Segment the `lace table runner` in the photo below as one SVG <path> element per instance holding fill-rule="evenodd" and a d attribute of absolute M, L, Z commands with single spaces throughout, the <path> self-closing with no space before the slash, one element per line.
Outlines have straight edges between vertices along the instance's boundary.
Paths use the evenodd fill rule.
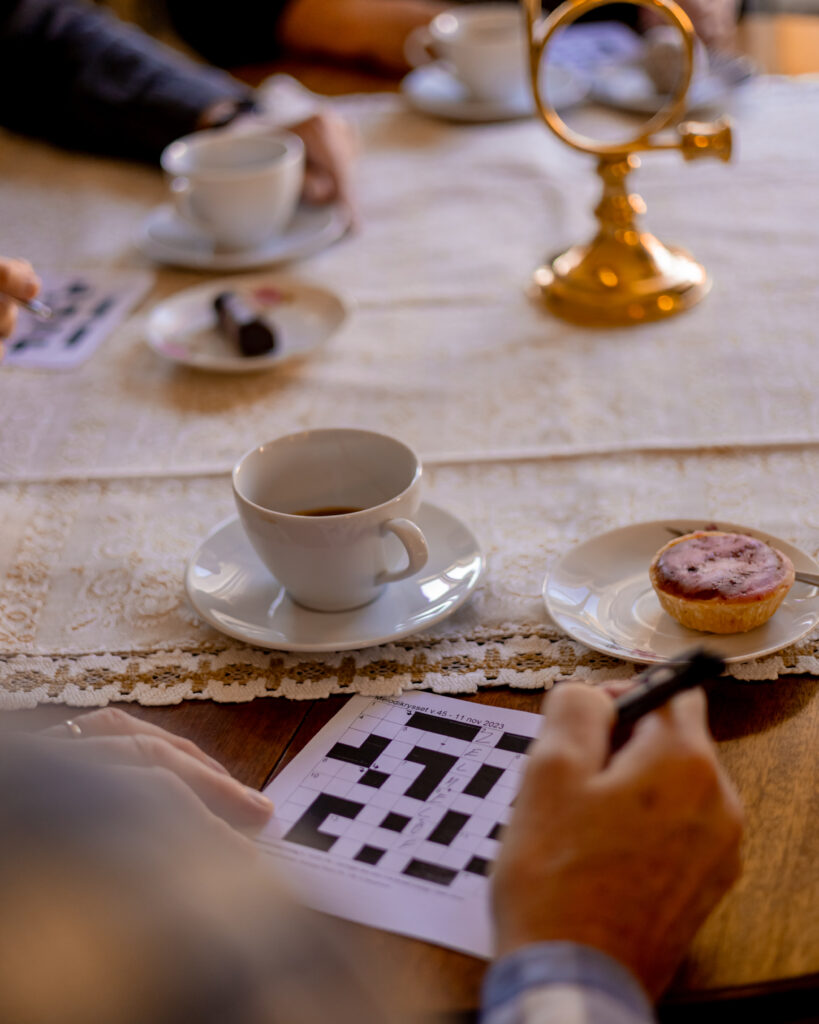
<path fill-rule="evenodd" d="M 257 649 L 229 640 L 202 623 L 187 603 L 182 583 L 187 558 L 214 524 L 233 511 L 228 477 L 15 485 L 0 490 L 0 513 L 5 539 L 0 570 L 0 706 L 23 706 L 48 699 L 89 706 L 120 698 L 154 705 L 196 696 L 238 702 L 269 694 L 307 699 L 337 692 L 395 693 L 412 685 L 454 694 L 493 684 L 541 688 L 570 675 L 596 680 L 628 677 L 633 668 L 567 639 L 550 623 L 540 596 L 544 576 L 554 559 L 576 542 L 619 525 L 665 517 L 716 517 L 757 526 L 796 544 L 815 557 L 819 551 L 819 512 L 812 496 L 819 492 L 819 461 L 809 452 L 769 451 L 704 455 L 640 454 L 434 468 L 428 473 L 426 498 L 454 512 L 473 528 L 487 557 L 487 573 L 469 603 L 427 632 L 391 645 L 328 656 L 292 654 Z M 738 679 L 772 679 L 783 673 L 819 672 L 819 634 L 769 658 L 731 667 Z"/>
<path fill-rule="evenodd" d="M 662 516 L 703 516 L 747 522 L 816 553 L 819 405 L 813 400 L 819 367 L 814 305 L 819 197 L 812 178 L 819 133 L 819 84 L 762 79 L 750 87 L 737 114 L 740 157 L 736 165 L 684 164 L 677 155 L 648 155 L 635 183 L 649 203 L 649 225 L 664 239 L 689 246 L 709 267 L 716 284 L 707 301 L 681 318 L 631 331 L 590 332 L 551 319 L 524 296 L 529 273 L 545 253 L 587 236 L 596 187 L 589 160 L 567 150 L 535 122 L 462 129 L 419 118 L 393 97 L 345 99 L 340 105 L 361 128 L 361 232 L 291 271 L 348 293 L 357 306 L 349 322 L 318 358 L 255 377 L 220 378 L 178 369 L 158 360 L 141 338 L 144 316 L 157 300 L 203 278 L 163 268 L 151 299 L 87 364 L 68 376 L 0 368 L 0 707 L 48 700 L 90 705 L 120 698 L 160 704 L 196 696 L 237 702 L 266 694 L 311 698 L 339 691 L 391 693 L 412 685 L 453 692 L 489 685 L 543 686 L 572 673 L 593 679 L 627 676 L 631 668 L 565 639 L 548 621 L 539 594 L 548 564 L 572 545 L 607 528 Z M 283 432 L 320 425 L 360 426 L 397 434 L 420 450 L 429 471 L 427 498 L 461 515 L 475 530 L 488 556 L 487 577 L 466 607 L 428 632 L 393 645 L 335 656 L 288 655 L 245 647 L 204 627 L 186 603 L 182 582 L 185 563 L 206 532 L 233 509 L 227 472 L 242 450 Z M 54 267 L 144 266 L 132 243 L 145 214 L 166 196 L 158 171 L 65 154 L 9 136 L 0 149 L 0 199 L 5 249 Z M 817 672 L 818 639 L 813 637 L 779 655 L 734 669 L 741 678 L 772 678 L 787 672 Z"/>

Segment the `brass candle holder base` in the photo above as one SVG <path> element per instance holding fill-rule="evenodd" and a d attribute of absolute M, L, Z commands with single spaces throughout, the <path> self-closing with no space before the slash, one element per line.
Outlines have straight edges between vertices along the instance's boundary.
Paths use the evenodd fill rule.
<path fill-rule="evenodd" d="M 694 33 L 689 18 L 673 0 L 626 0 L 667 15 L 681 33 L 685 69 L 671 102 L 655 114 L 634 138 L 620 143 L 601 143 L 577 133 L 566 125 L 540 90 L 540 65 L 548 43 L 558 28 L 565 27 L 582 14 L 607 4 L 608 0 L 567 0 L 546 19 L 540 19 L 540 0 L 523 0 L 529 43 L 531 82 L 538 112 L 550 129 L 574 149 L 598 156 L 597 171 L 602 181 L 602 197 L 594 212 L 598 221 L 598 232 L 590 244 L 574 246 L 534 272 L 534 287 L 554 316 L 585 326 L 625 326 L 667 318 L 692 307 L 709 292 L 711 283 L 706 271 L 686 250 L 666 245 L 638 226 L 637 217 L 646 211 L 642 197 L 627 190 L 627 177 L 641 164 L 636 152 L 677 149 L 687 161 L 709 156 L 726 161 L 730 159 L 732 142 L 730 125 L 725 118 L 713 123 L 676 123 L 684 110 L 691 77 Z M 656 138 L 656 133 L 673 126 L 674 134 Z"/>
<path fill-rule="evenodd" d="M 601 276 L 607 277 L 611 263 L 598 245 L 576 246 L 536 270 L 533 276 L 534 284 L 552 315 L 581 326 L 600 327 L 628 326 L 667 318 L 690 308 L 708 293 L 712 283 L 704 268 L 682 249 L 666 247 L 653 236 L 646 233 L 633 254 L 625 260 L 618 256 L 620 274 L 629 273 L 633 262 L 636 273 L 625 283 L 609 285 L 602 283 Z"/>

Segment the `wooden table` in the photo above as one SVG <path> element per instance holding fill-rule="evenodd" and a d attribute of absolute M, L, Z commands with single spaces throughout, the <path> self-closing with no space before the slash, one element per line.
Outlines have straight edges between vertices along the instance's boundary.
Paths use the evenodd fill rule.
<path fill-rule="evenodd" d="M 788 1000 L 806 1008 L 819 998 L 819 878 L 815 857 L 819 846 L 819 790 L 814 783 L 819 769 L 819 678 L 785 677 L 774 683 L 726 683 L 712 696 L 712 726 L 725 767 L 739 787 L 747 812 L 744 877 L 703 927 L 669 995 L 670 1003 L 742 997 L 791 991 Z M 127 705 L 132 714 L 188 737 L 226 765 L 243 783 L 262 788 L 347 700 L 341 697 L 318 702 L 290 702 L 275 698 L 240 706 L 191 702 L 175 707 L 149 708 Z M 351 925 L 350 932 L 396 966 L 405 1004 L 419 1012 L 452 1011 L 475 1007 L 485 963 L 435 946 Z M 533 711 L 539 708 L 541 694 L 495 689 L 469 699 Z M 25 726 L 58 722 L 68 716 L 66 707 L 51 706 L 17 714 Z M 673 1019 L 702 1021 L 703 1007 L 675 1010 Z M 769 1019 L 784 1020 L 781 1009 Z"/>
<path fill-rule="evenodd" d="M 799 15 L 751 14 L 742 19 L 739 29 L 738 42 L 740 49 L 751 57 L 762 71 L 769 73 L 792 75 L 819 72 L 819 17 L 812 15 Z"/>
<path fill-rule="evenodd" d="M 753 13 L 744 16 L 739 26 L 737 37 L 738 49 L 750 57 L 762 72 L 772 74 L 794 75 L 819 72 L 819 17 L 811 15 Z M 345 65 L 332 66 L 298 59 L 288 59 L 277 62 L 276 66 L 262 65 L 244 68 L 235 73 L 254 87 L 273 71 L 291 74 L 312 90 L 323 95 L 337 95 L 355 92 L 395 91 L 398 87 L 398 79 L 373 71 L 363 70 Z"/>
<path fill-rule="evenodd" d="M 755 1015 L 764 1007 L 760 999 L 776 999 L 765 1011 L 766 1020 L 807 1020 L 819 997 L 819 879 L 816 864 L 819 847 L 819 791 L 815 784 L 819 763 L 819 679 L 808 677 L 784 677 L 774 683 L 726 683 L 711 697 L 712 724 L 723 762 L 743 795 L 747 817 L 744 876 L 699 934 L 671 990 L 662 1014 L 664 1020 L 724 1020 L 727 1008 L 720 1002 L 710 1011 L 703 1001 L 756 997 Z M 259 700 L 244 705 L 191 702 L 173 707 L 149 708 L 125 705 L 133 715 L 188 737 L 226 765 L 244 783 L 261 788 L 346 701 L 341 697 L 319 702 L 290 702 L 280 699 Z M 484 962 L 431 945 L 350 925 L 352 935 L 396 966 L 401 990 L 398 997 L 412 1010 L 423 1012 L 459 1011 L 476 1007 Z M 741 27 L 740 42 L 765 70 L 790 73 L 819 69 L 819 18 L 753 16 Z M 325 93 L 394 88 L 396 83 L 354 71 L 290 63 L 278 68 L 297 73 L 309 87 Z M 486 691 L 473 700 L 536 711 L 542 695 L 501 689 Z M 15 719 L 25 729 L 62 721 L 70 712 L 65 707 L 49 706 L 16 714 Z M 255 82 L 271 69 L 247 69 L 243 77 Z"/>

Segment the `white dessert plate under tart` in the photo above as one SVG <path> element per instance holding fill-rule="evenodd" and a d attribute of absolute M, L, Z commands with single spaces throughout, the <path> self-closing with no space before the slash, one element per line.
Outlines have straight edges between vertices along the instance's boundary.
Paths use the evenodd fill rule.
<path fill-rule="evenodd" d="M 348 314 L 348 305 L 341 297 L 328 289 L 286 275 L 266 275 L 223 279 L 183 290 L 160 303 L 151 312 L 146 323 L 146 338 L 151 348 L 161 356 L 176 363 L 201 370 L 234 374 L 252 373 L 272 369 L 291 359 L 308 355 L 321 347 L 344 322 Z M 244 356 L 217 328 L 213 300 L 223 291 L 232 291 L 241 295 L 275 331 L 277 345 L 270 352 L 255 356 Z"/>
<path fill-rule="evenodd" d="M 428 542 L 429 562 L 417 575 L 387 586 L 375 601 L 361 608 L 335 613 L 311 611 L 293 602 L 255 554 L 237 517 L 232 517 L 215 528 L 190 561 L 186 575 L 187 593 L 196 611 L 207 623 L 229 636 L 262 647 L 289 651 L 320 652 L 360 649 L 397 640 L 423 630 L 449 616 L 467 600 L 476 587 L 485 564 L 477 539 L 463 522 L 450 513 L 430 503 L 422 503 L 417 520 Z M 396 566 L 407 556 L 396 551 Z"/>
<path fill-rule="evenodd" d="M 696 645 L 703 645 L 729 662 L 741 662 L 765 656 L 799 640 L 819 623 L 819 588 L 796 581 L 774 616 L 766 624 L 746 633 L 720 635 L 691 630 L 679 624 L 662 609 L 649 579 L 648 568 L 656 552 L 678 533 L 692 532 L 713 524 L 722 531 L 744 533 L 762 540 L 788 555 L 797 570 L 817 572 L 819 565 L 813 558 L 786 541 L 756 529 L 702 518 L 658 520 L 620 528 L 587 540 L 560 557 L 543 584 L 543 597 L 550 616 L 561 629 L 590 648 L 630 661 L 647 663 L 664 661 Z"/>
<path fill-rule="evenodd" d="M 170 203 L 161 205 L 150 214 L 142 225 L 137 244 L 144 254 L 157 262 L 182 268 L 224 272 L 249 270 L 264 266 L 299 260 L 322 250 L 343 236 L 350 225 L 349 211 L 339 204 L 311 205 L 302 203 L 285 231 L 252 248 L 239 250 L 220 250 L 209 237 L 181 218 Z"/>
<path fill-rule="evenodd" d="M 402 80 L 401 90 L 410 105 L 419 112 L 449 121 L 485 123 L 528 117 L 534 115 L 534 102 L 529 90 L 502 100 L 485 100 L 474 97 L 444 62 L 433 62 L 415 68 Z M 564 109 L 582 101 L 588 93 L 589 88 L 584 78 L 574 70 L 560 65 L 551 65 L 547 71 L 546 86 L 549 98 L 556 108 Z"/>

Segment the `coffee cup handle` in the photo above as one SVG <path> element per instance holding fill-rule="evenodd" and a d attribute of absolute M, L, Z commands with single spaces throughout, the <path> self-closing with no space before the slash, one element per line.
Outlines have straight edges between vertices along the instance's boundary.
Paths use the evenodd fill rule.
<path fill-rule="evenodd" d="M 439 59 L 440 55 L 435 51 L 434 44 L 431 34 L 426 26 L 419 26 L 410 32 L 405 39 L 404 48 L 404 55 L 411 66 L 416 67 Z"/>
<path fill-rule="evenodd" d="M 197 223 L 198 219 L 192 208 L 192 190 L 190 180 L 183 176 L 173 177 L 170 183 L 170 190 L 178 215 L 190 223 Z"/>
<path fill-rule="evenodd" d="M 406 550 L 408 557 L 408 565 L 403 569 L 392 572 L 384 570 L 376 576 L 376 585 L 399 581 L 413 575 L 422 569 L 428 560 L 428 547 L 423 534 L 416 524 L 404 517 L 390 520 L 383 524 L 382 531 L 390 531 L 401 541 Z"/>

